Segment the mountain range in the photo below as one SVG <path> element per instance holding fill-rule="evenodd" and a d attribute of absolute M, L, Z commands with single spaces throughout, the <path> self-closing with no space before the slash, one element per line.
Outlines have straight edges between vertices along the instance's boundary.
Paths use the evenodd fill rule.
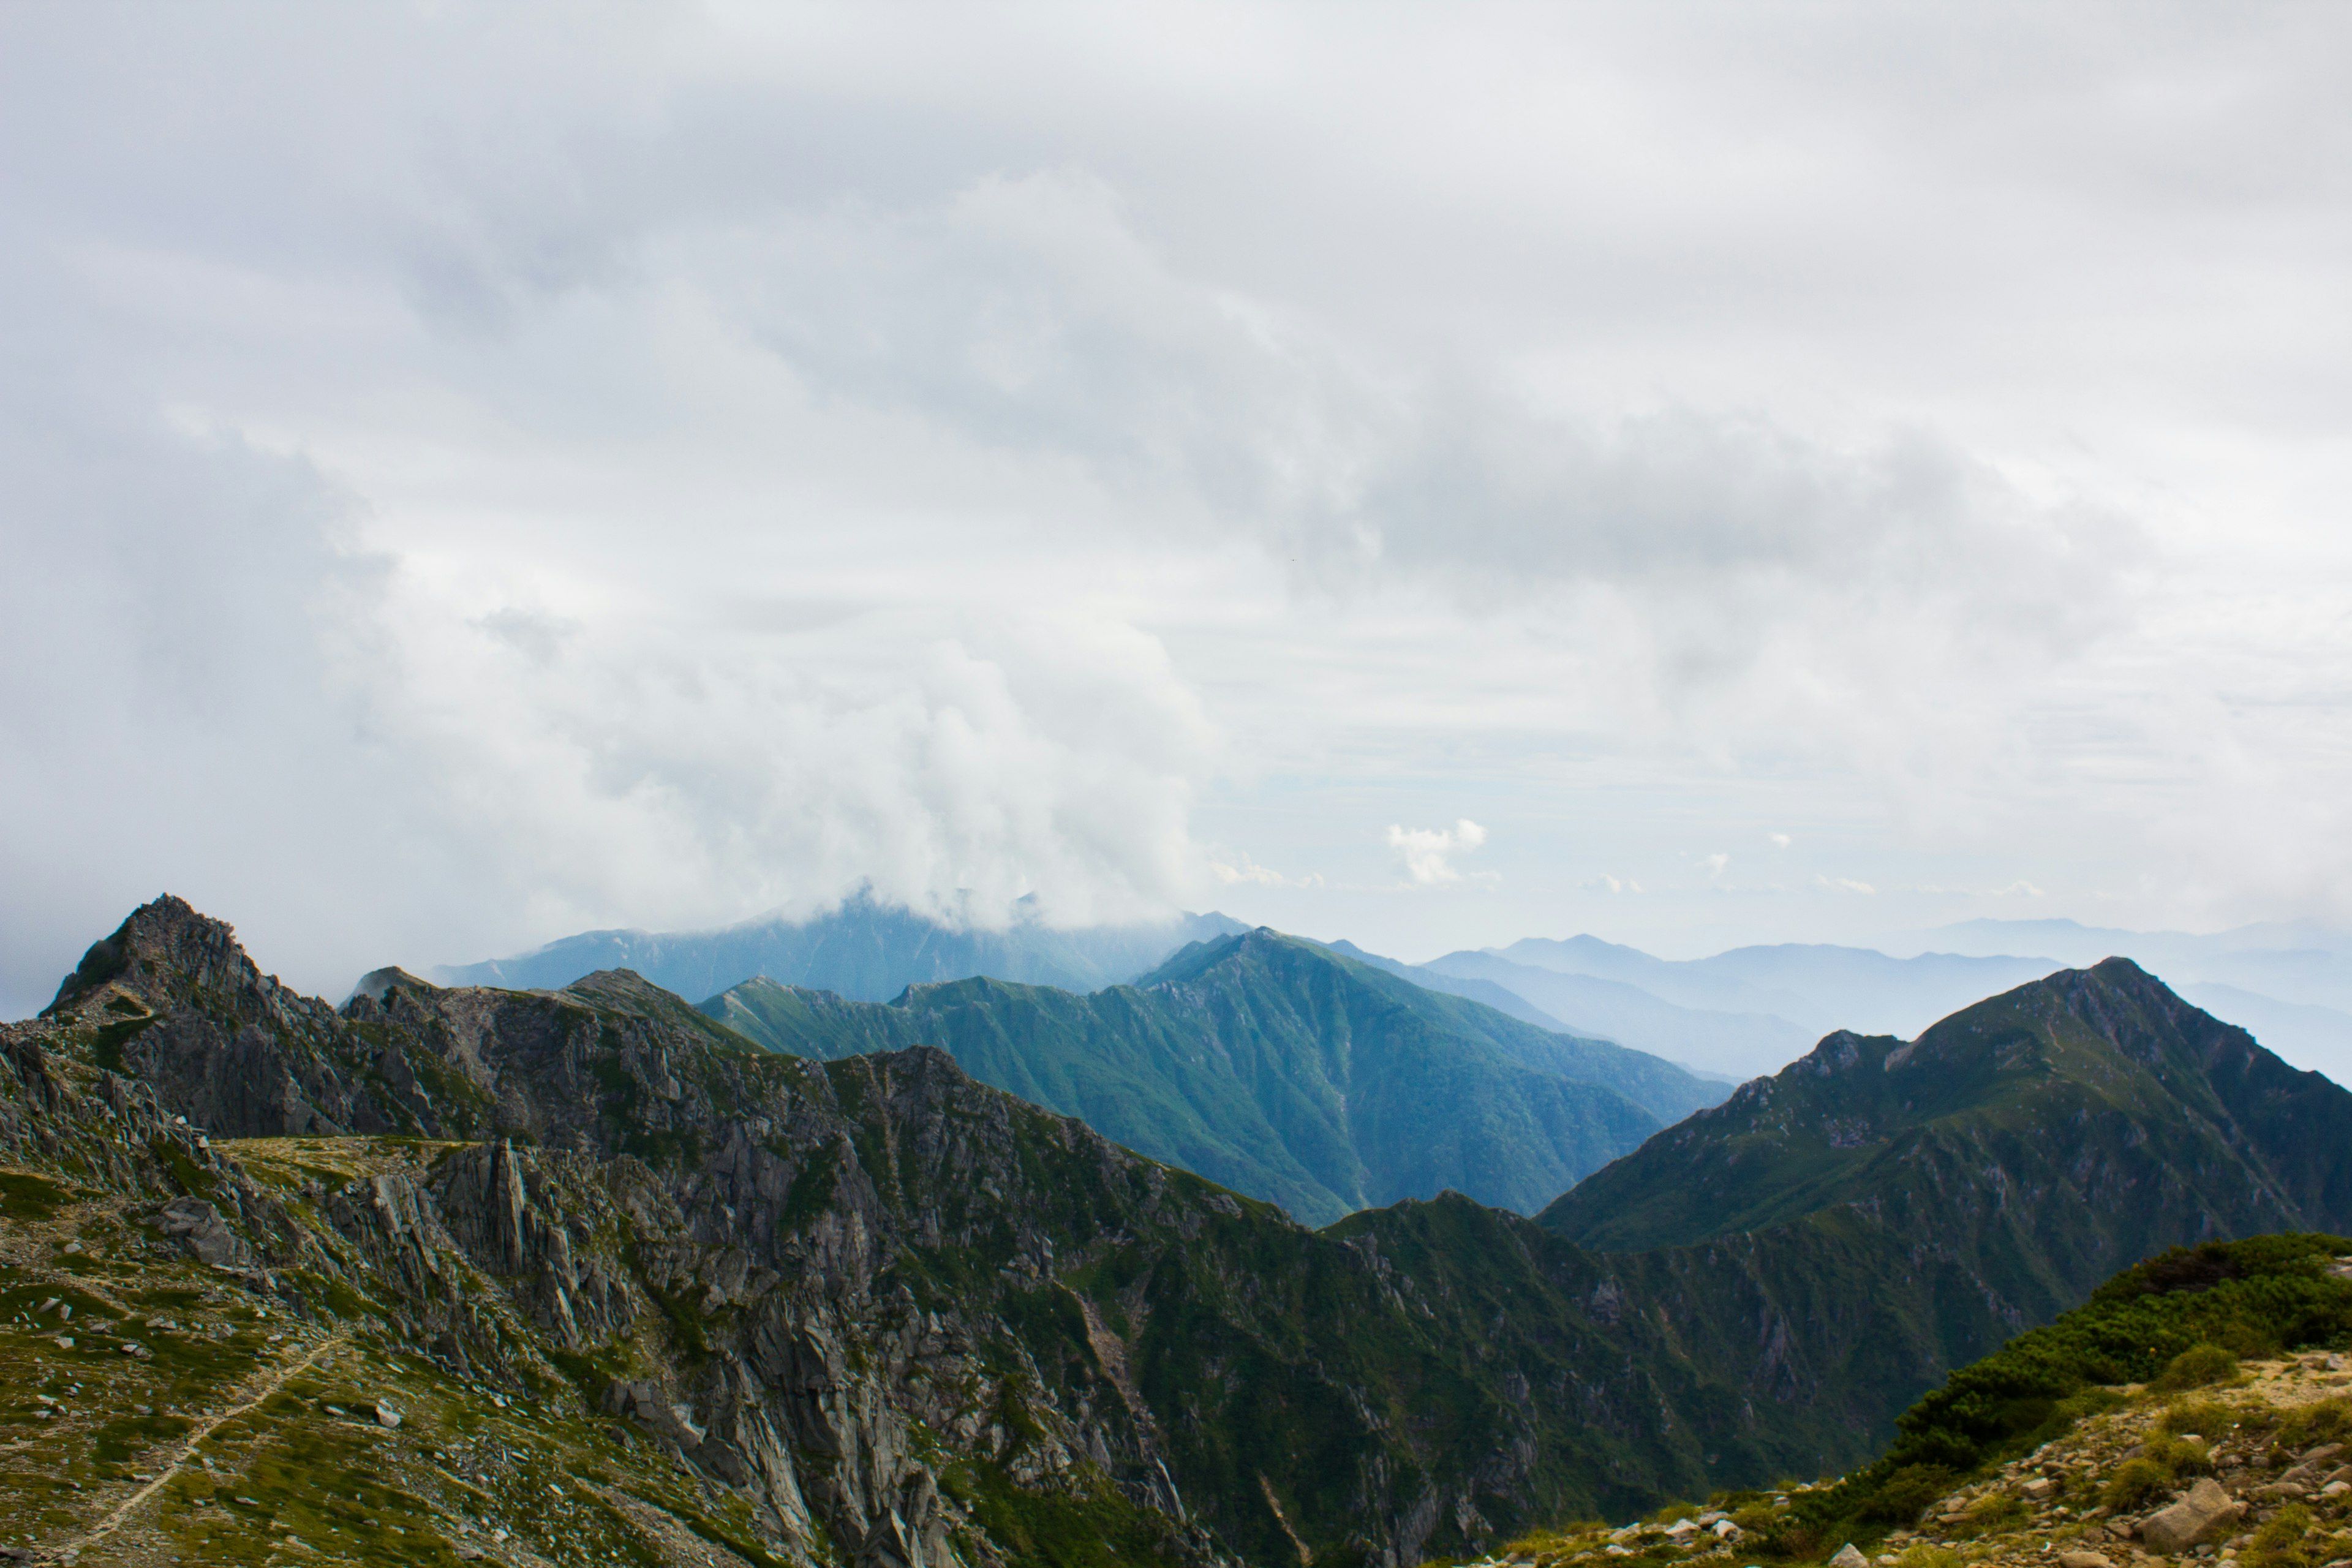
<path fill-rule="evenodd" d="M 1702 959 L 1674 962 L 1588 935 L 1450 952 L 1423 963 L 1402 963 L 1335 938 L 1325 946 L 1438 992 L 1465 996 L 1548 1030 L 1612 1041 L 1733 1081 L 1780 1068 L 1835 1027 L 1909 1037 L 1958 1007 L 2026 980 L 2113 955 L 2132 957 L 2189 999 L 2248 1027 L 2294 1061 L 2352 1082 L 2352 936 L 2310 922 L 2251 926 L 2210 935 L 2130 931 L 2053 921 L 1970 921 L 1899 940 L 1891 953 L 1863 948 L 1797 943 L 1739 948 Z M 1082 992 L 1136 979 L 1192 942 L 1248 929 L 1219 912 L 1138 925 L 1059 930 L 1045 927 L 1027 905 L 1016 905 L 998 929 L 945 924 L 859 894 L 817 918 L 793 922 L 772 917 L 710 932 L 593 931 L 564 939 L 525 955 L 431 971 L 444 984 L 555 989 L 600 968 L 628 967 L 683 996 L 704 997 L 756 976 L 867 1001 L 889 1001 L 907 986 L 982 975 Z"/>
<path fill-rule="evenodd" d="M 148 1555 L 234 1562 L 299 1550 L 329 1561 L 703 1561 L 904 1564 L 1351 1562 L 1393 1568 L 1476 1552 L 1538 1525 L 1867 1460 L 1910 1401 L 1948 1372 L 2086 1296 L 2104 1260 L 2257 1229 L 2352 1230 L 2352 1094 L 2286 1066 L 2126 963 L 2045 977 L 1961 1011 L 1914 1042 L 1834 1033 L 1796 1065 L 1672 1126 L 1530 1220 L 1454 1194 L 1358 1211 L 1320 1230 L 971 1078 L 946 1051 L 920 1046 L 820 1060 L 768 1050 L 635 974 L 607 971 L 547 992 L 436 987 L 391 971 L 337 1009 L 260 974 L 226 926 L 167 898 L 95 945 L 41 1019 L 0 1033 L 0 1376 L 50 1403 L 1 1400 L 0 1534 Z M 1258 998 L 1260 966 L 1379 998 L 1385 979 L 1310 945 L 1256 932 L 1196 948 L 1137 991 Z M 1305 1049 L 1311 1036 L 1265 1032 L 1262 1050 Z"/>
<path fill-rule="evenodd" d="M 1651 1056 L 1532 1026 L 1468 999 L 1439 994 L 1317 944 L 1261 930 L 1191 945 L 1138 981 L 1087 994 L 981 978 L 911 987 L 885 1005 L 754 978 L 703 1003 L 703 1011 L 771 1049 L 824 1060 L 926 1043 L 944 1047 L 976 1079 L 1071 1115 L 1139 1152 L 1187 1167 L 1319 1226 L 1358 1209 L 1455 1190 L 1483 1203 L 1530 1214 L 1573 1184 L 1728 1089 Z"/>

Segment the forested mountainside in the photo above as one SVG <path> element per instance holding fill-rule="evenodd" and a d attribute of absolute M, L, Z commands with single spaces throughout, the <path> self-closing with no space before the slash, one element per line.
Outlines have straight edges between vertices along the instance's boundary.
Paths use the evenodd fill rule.
<path fill-rule="evenodd" d="M 1898 1258 L 1884 1246 L 1886 1215 L 1856 1199 L 1842 1224 L 1783 1224 L 1637 1252 L 1596 1251 L 1458 1194 L 1357 1213 L 1321 1232 L 969 1078 L 944 1051 L 919 1047 L 822 1062 L 764 1051 L 634 975 L 604 974 L 549 994 L 433 987 L 392 976 L 337 1011 L 260 975 L 223 925 L 164 899 L 94 948 L 46 1016 L 0 1037 L 0 1363 L 25 1397 L 0 1405 L 0 1534 L 116 1558 L 258 1562 L 300 1550 L 326 1561 L 712 1562 L 904 1564 L 1352 1562 L 1396 1568 L 1485 1549 L 1535 1527 L 1864 1462 L 1980 1325 L 1914 1305 L 1984 1294 L 1964 1239 L 1915 1234 Z M 1984 1189 L 2022 1211 L 2040 1195 L 1991 1177 Z"/>
<path fill-rule="evenodd" d="M 1223 914 L 1186 914 L 1156 922 L 1058 930 L 1020 917 L 1003 928 L 951 926 L 859 893 L 832 911 L 805 920 L 761 919 L 715 931 L 677 932 L 613 930 L 579 933 L 522 955 L 437 970 L 433 977 L 445 984 L 532 989 L 562 987 L 592 973 L 624 967 L 681 996 L 706 997 L 757 974 L 873 1002 L 887 1000 L 908 986 L 984 974 L 1020 982 L 1089 991 L 1141 974 L 1192 942 L 1247 929 Z"/>
<path fill-rule="evenodd" d="M 1539 1028 L 1473 1002 L 1433 992 L 1314 943 L 1262 930 L 1192 945 L 1135 984 L 1084 994 L 979 979 L 912 988 L 886 1006 L 757 981 L 736 986 L 704 1004 L 704 1011 L 769 1048 L 822 1059 L 926 1043 L 946 1047 L 974 1078 L 1081 1119 L 1117 1142 L 1282 1205 L 1306 1223 L 1325 1224 L 1356 1209 L 1455 1190 L 1484 1203 L 1531 1214 L 1564 1189 L 1729 1089 L 1649 1055 Z"/>

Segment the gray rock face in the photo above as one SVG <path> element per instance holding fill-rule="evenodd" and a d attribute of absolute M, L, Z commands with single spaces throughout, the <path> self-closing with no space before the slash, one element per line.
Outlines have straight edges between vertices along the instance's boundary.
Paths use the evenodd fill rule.
<path fill-rule="evenodd" d="M 206 1264 L 229 1268 L 249 1268 L 255 1259 L 246 1242 L 229 1228 L 214 1205 L 194 1196 L 185 1195 L 173 1199 L 155 1215 L 163 1233 L 180 1240 L 189 1252 Z"/>
<path fill-rule="evenodd" d="M 2163 1554 L 2175 1553 L 2219 1535 L 2240 1518 L 2243 1510 L 2217 1482 L 2209 1478 L 2200 1479 L 2175 1503 L 2147 1517 L 2140 1526 L 2140 1540 L 2149 1552 Z"/>

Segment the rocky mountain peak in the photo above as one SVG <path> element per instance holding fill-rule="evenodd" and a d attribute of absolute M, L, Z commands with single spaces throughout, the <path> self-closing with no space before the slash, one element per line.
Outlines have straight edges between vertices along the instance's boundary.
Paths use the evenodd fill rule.
<path fill-rule="evenodd" d="M 207 991 L 224 999 L 258 997 L 269 987 L 227 923 L 200 913 L 184 900 L 167 892 L 134 910 L 113 932 L 90 946 L 73 973 L 66 977 L 44 1017 L 68 1016 L 114 994 L 127 994 L 156 1008 Z"/>

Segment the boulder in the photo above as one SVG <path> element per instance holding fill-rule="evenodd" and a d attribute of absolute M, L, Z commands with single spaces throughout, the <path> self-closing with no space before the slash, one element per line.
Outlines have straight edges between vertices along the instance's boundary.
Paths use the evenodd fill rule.
<path fill-rule="evenodd" d="M 2060 1568 L 2110 1568 L 2107 1559 L 2101 1552 L 2077 1549 L 2059 1552 L 2056 1559 Z"/>
<path fill-rule="evenodd" d="M 207 1265 L 229 1268 L 249 1267 L 254 1258 L 246 1242 L 230 1229 L 219 1211 L 210 1203 L 189 1194 L 174 1198 L 153 1216 L 167 1236 L 176 1238 L 194 1256 Z"/>
<path fill-rule="evenodd" d="M 1870 1568 L 1868 1559 L 1850 1542 L 1845 1544 L 1829 1560 L 1828 1568 Z"/>
<path fill-rule="evenodd" d="M 2142 1523 L 2139 1536 L 2147 1551 L 2158 1555 L 2178 1552 L 2201 1542 L 2237 1521 L 2242 1513 L 2242 1506 L 2233 1501 L 2218 1483 L 2210 1479 L 2200 1479 L 2177 1502 L 2148 1516 Z"/>

